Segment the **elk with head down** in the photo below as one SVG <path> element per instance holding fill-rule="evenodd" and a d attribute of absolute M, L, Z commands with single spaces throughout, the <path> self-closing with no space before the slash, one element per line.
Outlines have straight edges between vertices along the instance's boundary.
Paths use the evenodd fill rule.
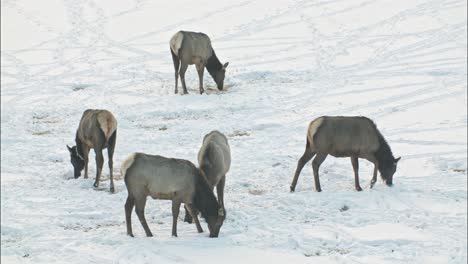
<path fill-rule="evenodd" d="M 226 179 L 226 175 L 230 168 L 231 162 L 231 156 L 230 147 L 226 136 L 220 132 L 215 130 L 204 136 L 202 145 L 198 153 L 198 161 L 200 170 L 207 181 L 212 191 L 216 186 L 218 202 L 225 212 L 224 201 L 224 188 Z M 192 219 L 190 215 L 186 210 L 184 221 L 191 223 Z M 226 212 L 223 216 L 226 217 Z"/>
<path fill-rule="evenodd" d="M 320 193 L 321 189 L 319 179 L 319 168 L 321 164 L 329 154 L 335 157 L 350 157 L 354 172 L 355 180 L 355 188 L 358 192 L 362 190 L 359 183 L 358 168 L 358 158 L 366 159 L 374 164 L 374 171 L 370 186 L 372 188 L 376 181 L 377 177 L 377 171 L 380 171 L 381 177 L 389 187 L 393 184 L 393 176 L 396 170 L 400 157 L 395 159 L 387 142 L 377 128 L 373 121 L 365 117 L 322 116 L 312 121 L 309 125 L 307 132 L 307 140 L 305 152 L 298 162 L 296 171 L 290 188 L 291 192 L 294 192 L 301 171 L 305 164 L 315 156 L 312 165 L 316 190 Z"/>
<path fill-rule="evenodd" d="M 150 155 L 142 153 L 134 153 L 127 158 L 122 164 L 121 169 L 121 174 L 124 178 L 128 192 L 128 196 L 125 205 L 125 210 L 127 229 L 127 234 L 133 237 L 131 222 L 131 214 L 134 207 L 137 215 L 148 237 L 152 235 L 145 218 L 144 211 L 148 195 L 154 199 L 172 200 L 172 214 L 173 218 L 172 235 L 177 237 L 177 220 L 179 213 L 181 203 L 184 203 L 195 222 L 198 232 L 203 232 L 197 216 L 194 212 L 199 210 L 202 216 L 206 219 L 210 233 L 210 237 L 218 237 L 219 232 L 224 220 L 224 210 L 219 205 L 212 191 L 203 176 L 201 176 L 199 169 L 188 160 L 168 158 L 156 155 Z"/>
<path fill-rule="evenodd" d="M 117 122 L 112 113 L 106 110 L 98 110 L 88 109 L 83 112 L 75 138 L 76 146 L 70 147 L 67 145 L 71 158 L 71 162 L 74 168 L 74 177 L 77 178 L 81 176 L 81 170 L 85 170 L 84 178 L 88 178 L 88 158 L 90 149 L 93 148 L 95 153 L 96 167 L 96 176 L 94 186 L 98 188 L 104 160 L 102 150 L 107 148 L 108 156 L 108 162 L 110 173 L 110 191 L 114 193 L 113 170 L 113 155 L 116 142 L 117 126 Z"/>
<path fill-rule="evenodd" d="M 188 94 L 185 81 L 185 73 L 189 65 L 195 64 L 199 78 L 199 86 L 200 94 L 204 93 L 203 83 L 204 68 L 206 68 L 216 83 L 219 90 L 223 89 L 225 75 L 226 69 L 229 63 L 222 64 L 217 57 L 213 48 L 212 47 L 210 38 L 205 34 L 200 32 L 178 31 L 170 40 L 170 48 L 173 60 L 175 71 L 175 93 L 178 94 L 178 76 L 180 75 L 184 94 Z"/>

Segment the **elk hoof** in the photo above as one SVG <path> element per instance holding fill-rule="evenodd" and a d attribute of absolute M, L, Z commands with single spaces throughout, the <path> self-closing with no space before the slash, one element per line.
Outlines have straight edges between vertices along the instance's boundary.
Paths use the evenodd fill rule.
<path fill-rule="evenodd" d="M 321 188 L 319 188 L 315 191 L 320 192 L 322 191 Z"/>
<path fill-rule="evenodd" d="M 96 181 L 93 185 L 96 189 L 99 185 Z"/>
<path fill-rule="evenodd" d="M 126 234 L 131 237 L 133 237 L 135 236 L 131 233 Z"/>
<path fill-rule="evenodd" d="M 362 189 L 360 186 L 357 186 L 356 188 L 356 192 L 357 190 L 358 192 L 363 190 Z"/>
<path fill-rule="evenodd" d="M 290 192 L 295 192 L 295 187 L 294 186 L 290 186 Z"/>
<path fill-rule="evenodd" d="M 115 192 L 115 190 L 113 186 L 111 187 L 110 188 L 110 192 L 113 193 Z"/>

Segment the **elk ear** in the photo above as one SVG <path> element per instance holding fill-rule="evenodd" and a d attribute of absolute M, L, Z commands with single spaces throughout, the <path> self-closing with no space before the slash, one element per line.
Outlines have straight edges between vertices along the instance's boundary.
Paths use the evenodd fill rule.
<path fill-rule="evenodd" d="M 395 159 L 394 162 L 395 164 L 402 158 L 400 157 L 399 157 Z"/>
<path fill-rule="evenodd" d="M 229 62 L 227 62 L 223 65 L 223 69 L 226 69 L 229 64 Z"/>
<path fill-rule="evenodd" d="M 224 212 L 223 208 L 219 208 L 218 211 L 218 216 L 224 216 Z"/>
<path fill-rule="evenodd" d="M 72 153 L 72 148 L 67 145 L 66 145 L 70 153 Z"/>

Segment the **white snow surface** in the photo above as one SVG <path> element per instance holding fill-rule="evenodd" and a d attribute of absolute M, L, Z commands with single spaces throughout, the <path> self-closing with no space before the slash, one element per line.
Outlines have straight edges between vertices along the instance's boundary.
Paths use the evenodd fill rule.
<path fill-rule="evenodd" d="M 1 263 L 467 263 L 467 2 L 462 0 L 388 1 L 377 0 L 277 1 L 261 0 L 232 1 L 62 0 L 1 0 Z M 218 238 L 209 238 L 206 223 L 202 223 L 205 233 L 197 233 L 195 226 L 184 223 L 182 210 L 178 222 L 178 238 L 171 237 L 172 216 L 169 201 L 147 199 L 146 217 L 155 237 L 147 238 L 135 214 L 133 218 L 134 239 L 126 235 L 124 208 L 127 191 L 118 171 L 121 162 L 131 153 L 136 151 L 191 160 L 194 164 L 204 135 L 215 129 L 227 134 L 232 152 L 232 165 L 227 177 L 225 196 L 227 216 Z M 297 163 L 304 150 L 307 124 L 320 115 L 363 115 L 372 118 L 389 143 L 395 156 L 402 156 L 391 188 L 379 181 L 373 189 L 369 188 L 373 167 L 368 161 L 360 160 L 361 192 L 356 192 L 350 159 L 329 157 L 321 166 L 322 193 L 315 192 L 310 162 L 303 170 L 295 193 L 290 193 L 289 188 Z M 116 175 L 116 194 L 110 194 L 106 151 L 102 182 L 98 189 L 93 188 L 95 167 L 93 151 L 90 158 L 90 179 L 74 179 L 66 145 L 72 145 L 81 114 L 86 108 L 105 108 L 114 113 L 118 121 L 117 145 L 114 160 Z M 178 29 L 208 33 L 221 63 L 228 62 L 224 91 L 218 91 L 209 74 L 205 72 L 206 95 L 198 95 L 198 79 L 194 66 L 186 74 L 190 95 L 174 95 L 174 72 L 168 41 Z"/>

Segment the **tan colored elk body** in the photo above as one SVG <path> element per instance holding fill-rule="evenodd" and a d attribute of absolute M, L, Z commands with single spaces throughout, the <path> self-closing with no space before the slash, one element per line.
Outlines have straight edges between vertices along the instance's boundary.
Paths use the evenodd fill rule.
<path fill-rule="evenodd" d="M 71 147 L 67 146 L 71 156 L 71 162 L 74 168 L 74 177 L 79 178 L 84 167 L 85 173 L 84 178 L 88 178 L 88 159 L 90 149 L 94 149 L 95 153 L 96 167 L 96 177 L 94 187 L 98 187 L 104 161 L 102 150 L 107 148 L 108 156 L 108 162 L 110 173 L 110 191 L 114 193 L 113 170 L 113 155 L 116 142 L 117 126 L 117 122 L 112 113 L 106 110 L 100 110 L 88 109 L 83 112 L 75 138 L 76 146 Z"/>
<path fill-rule="evenodd" d="M 223 89 L 225 75 L 226 69 L 229 63 L 222 64 L 217 57 L 212 47 L 210 38 L 205 34 L 200 32 L 178 31 L 170 40 L 170 48 L 173 60 L 175 71 L 175 93 L 178 94 L 178 76 L 180 75 L 184 94 L 188 94 L 185 81 L 185 73 L 189 65 L 195 64 L 199 78 L 199 86 L 200 94 L 204 93 L 203 84 L 204 67 L 206 67 L 208 71 L 216 83 L 219 90 Z"/>
<path fill-rule="evenodd" d="M 202 145 L 198 153 L 198 161 L 200 170 L 207 181 L 212 191 L 216 186 L 218 202 L 224 211 L 224 190 L 226 175 L 230 168 L 231 162 L 231 156 L 229 143 L 225 135 L 218 131 L 212 131 L 204 137 Z M 192 221 L 190 214 L 186 211 L 185 221 L 191 223 Z"/>
<path fill-rule="evenodd" d="M 121 174 L 124 178 L 128 193 L 125 209 L 127 228 L 127 234 L 133 236 L 131 221 L 131 214 L 134 206 L 137 215 L 145 231 L 147 236 L 153 236 L 147 224 L 144 213 L 147 197 L 149 196 L 155 199 L 171 200 L 173 220 L 172 235 L 177 237 L 177 220 L 179 213 L 181 203 L 184 203 L 189 212 L 194 218 L 198 232 L 203 232 L 197 216 L 194 212 L 199 210 L 202 216 L 206 219 L 210 233 L 210 237 L 217 237 L 224 220 L 224 210 L 219 206 L 213 193 L 206 181 L 201 175 L 199 169 L 194 166 L 190 161 L 140 153 L 133 153 L 122 163 Z"/>
<path fill-rule="evenodd" d="M 307 142 L 305 152 L 298 162 L 296 171 L 290 188 L 292 193 L 294 191 L 301 171 L 304 165 L 315 156 L 312 165 L 316 190 L 320 193 L 321 189 L 319 179 L 319 168 L 321 164 L 329 154 L 335 157 L 350 157 L 354 171 L 355 181 L 355 188 L 358 192 L 362 190 L 359 183 L 358 168 L 358 158 L 366 159 L 374 164 L 374 171 L 371 183 L 371 189 L 376 181 L 377 175 L 377 171 L 380 171 L 381 176 L 387 185 L 391 186 L 393 182 L 393 176 L 396 170 L 398 162 L 400 158 L 395 159 L 389 146 L 382 135 L 377 128 L 373 121 L 365 117 L 324 116 L 322 116 L 312 121 L 309 125 L 307 132 Z"/>

